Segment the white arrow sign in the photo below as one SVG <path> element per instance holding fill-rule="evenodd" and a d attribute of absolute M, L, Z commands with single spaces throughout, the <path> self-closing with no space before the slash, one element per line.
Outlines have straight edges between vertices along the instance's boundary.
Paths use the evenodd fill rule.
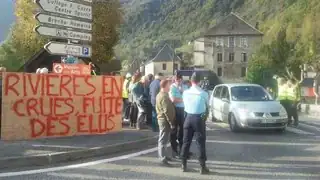
<path fill-rule="evenodd" d="M 35 0 L 35 2 L 45 11 L 60 14 L 72 16 L 76 17 L 81 18 L 92 20 L 92 7 L 90 6 L 64 0 Z"/>
<path fill-rule="evenodd" d="M 90 33 L 86 33 L 74 31 L 62 29 L 57 28 L 47 27 L 42 25 L 35 27 L 35 31 L 41 35 L 66 39 L 70 39 L 86 41 L 90 41 L 92 40 L 92 36 Z"/>
<path fill-rule="evenodd" d="M 43 23 L 55 25 L 62 26 L 79 29 L 91 31 L 92 29 L 92 24 L 90 23 L 80 21 L 71 19 L 63 18 L 55 16 L 45 14 L 41 13 L 38 14 L 34 17 L 41 23 Z"/>
<path fill-rule="evenodd" d="M 92 48 L 89 46 L 82 45 L 70 44 L 55 42 L 49 42 L 49 43 L 44 46 L 44 47 L 50 54 L 61 55 L 70 55 L 78 57 L 91 57 L 92 53 Z"/>
<path fill-rule="evenodd" d="M 92 3 L 92 0 L 81 0 L 87 2 Z"/>
<path fill-rule="evenodd" d="M 63 67 L 59 64 L 54 64 L 53 67 L 53 71 L 56 73 L 61 73 L 63 71 Z"/>

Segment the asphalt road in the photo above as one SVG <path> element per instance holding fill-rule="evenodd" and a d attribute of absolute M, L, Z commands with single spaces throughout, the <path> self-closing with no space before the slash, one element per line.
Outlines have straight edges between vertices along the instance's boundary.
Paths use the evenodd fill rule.
<path fill-rule="evenodd" d="M 280 180 L 284 179 L 297 180 L 320 180 L 320 122 L 314 122 L 302 123 L 300 127 L 296 128 L 290 128 L 283 134 L 276 133 L 272 131 L 260 132 L 245 132 L 237 134 L 231 133 L 226 124 L 218 123 L 207 123 L 207 152 L 208 160 L 207 164 L 211 171 L 211 175 L 202 175 L 198 174 L 199 166 L 195 157 L 190 160 L 188 164 L 190 172 L 182 173 L 180 169 L 180 161 L 172 162 L 173 167 L 169 168 L 159 166 L 157 157 L 156 148 L 150 149 L 127 155 L 122 155 L 104 160 L 97 160 L 80 164 L 71 165 L 63 165 L 49 169 L 40 169 L 33 171 L 33 167 L 23 171 L 11 173 L 0 173 L 0 179 L 17 180 L 185 180 L 189 179 L 206 180 L 220 179 L 233 180 L 241 179 L 248 180 L 264 179 L 269 180 L 273 179 Z M 191 151 L 196 152 L 194 144 Z"/>

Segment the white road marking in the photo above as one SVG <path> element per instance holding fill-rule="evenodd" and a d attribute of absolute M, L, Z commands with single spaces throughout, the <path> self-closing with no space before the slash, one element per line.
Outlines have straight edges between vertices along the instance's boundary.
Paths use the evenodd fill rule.
<path fill-rule="evenodd" d="M 77 149 L 83 149 L 87 147 L 83 147 L 71 146 L 67 146 L 53 145 L 46 145 L 36 144 L 31 145 L 34 147 L 43 147 L 58 148 L 62 148 Z"/>
<path fill-rule="evenodd" d="M 70 173 L 56 173 L 52 172 L 54 173 L 48 173 L 49 176 L 59 177 L 68 178 L 72 178 L 87 179 L 96 180 L 94 179 L 101 180 L 129 180 L 126 178 L 119 178 L 107 177 L 92 175 L 82 174 L 78 173 L 80 174 Z M 132 180 L 153 180 L 151 179 L 142 179 L 138 178 L 140 179 L 129 179 Z"/>
<path fill-rule="evenodd" d="M 91 166 L 103 163 L 108 163 L 112 162 L 126 159 L 139 156 L 157 151 L 158 148 L 156 147 L 154 148 L 153 148 L 145 150 L 138 152 L 120 156 L 111 158 L 94 161 L 84 163 L 69 165 L 56 167 L 39 169 L 33 170 L 20 171 L 16 172 L 12 172 L 0 173 L 0 177 L 9 177 L 16 176 L 29 175 L 34 174 L 51 172 L 64 170 L 71 169 L 79 168 L 89 166 Z"/>
<path fill-rule="evenodd" d="M 314 135 L 314 133 L 312 133 L 298 129 L 290 127 L 287 127 L 286 130 L 293 133 L 307 135 Z"/>
<path fill-rule="evenodd" d="M 251 141 L 228 141 L 212 140 L 206 140 L 207 143 L 214 143 L 229 144 L 233 144 L 250 145 L 268 145 L 272 146 L 276 145 L 281 146 L 314 146 L 317 144 L 311 143 L 298 143 L 282 142 L 270 142 L 272 141 L 267 142 Z"/>

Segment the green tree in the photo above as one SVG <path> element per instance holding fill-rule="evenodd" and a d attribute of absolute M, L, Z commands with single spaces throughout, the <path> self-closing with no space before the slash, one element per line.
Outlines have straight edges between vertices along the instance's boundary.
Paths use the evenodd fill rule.
<path fill-rule="evenodd" d="M 48 40 L 34 32 L 34 28 L 36 27 L 36 21 L 33 14 L 35 10 L 36 6 L 33 2 L 34 1 L 26 0 L 20 0 L 15 2 L 16 4 L 15 8 L 16 22 L 13 26 L 11 34 L 11 38 L 9 38 L 9 41 L 11 41 L 12 48 L 18 51 L 18 57 L 21 61 L 25 61 L 27 60 L 38 51 L 39 51 Z"/>
<path fill-rule="evenodd" d="M 114 56 L 114 46 L 118 43 L 119 37 L 118 28 L 122 20 L 122 13 L 120 4 L 118 0 L 108 0 L 104 1 L 93 1 L 93 34 L 92 49 L 93 47 L 92 61 L 98 63 L 104 63 L 110 61 Z"/>
<path fill-rule="evenodd" d="M 315 91 L 314 92 L 316 96 L 316 100 L 315 103 L 318 104 L 319 93 L 317 91 L 319 83 L 318 80 L 320 76 L 320 56 L 319 52 L 320 48 L 320 22 L 319 17 L 320 19 L 320 13 L 316 12 L 317 13 L 311 13 L 305 16 L 303 25 L 304 29 L 303 28 L 301 39 L 301 43 L 303 44 L 305 52 L 304 54 L 304 58 L 306 59 L 305 63 L 311 67 L 311 68 L 316 74 L 314 78 L 315 80 L 314 87 Z"/>
<path fill-rule="evenodd" d="M 34 17 L 34 13 L 37 9 L 36 4 L 29 0 L 20 0 L 15 2 L 16 4 L 15 8 L 16 22 L 13 26 L 10 36 L 6 42 L 2 46 L 0 50 L 1 64 L 8 66 L 10 70 L 16 71 L 24 62 L 30 58 L 44 46 L 49 40 L 48 38 L 41 36 L 34 32 L 34 28 L 36 27 L 37 23 Z M 92 59 L 96 64 L 107 62 L 113 58 L 114 56 L 113 48 L 118 41 L 118 33 L 117 29 L 119 24 L 121 23 L 122 13 L 120 9 L 120 5 L 118 0 L 111 0 L 107 1 L 94 1 L 93 6 L 93 39 L 92 43 L 93 49 L 93 55 Z"/>
<path fill-rule="evenodd" d="M 273 73 L 288 79 L 300 79 L 300 67 L 302 63 L 298 56 L 299 56 L 299 52 L 296 49 L 295 43 L 287 41 L 286 33 L 286 29 L 281 29 L 278 33 L 276 38 L 269 44 L 265 44 L 261 46 L 261 47 L 249 62 L 248 72 L 248 76 L 247 78 L 250 82 L 259 83 L 259 84 L 265 81 L 266 73 L 267 72 Z"/>
<path fill-rule="evenodd" d="M 265 86 L 269 84 L 271 77 L 270 79 L 270 75 L 272 77 L 274 72 L 272 70 L 272 64 L 270 60 L 268 58 L 267 54 L 269 50 L 269 46 L 267 45 L 263 45 L 258 49 L 256 53 L 252 55 L 249 62 L 247 71 L 246 80 L 251 83 L 259 84 Z"/>

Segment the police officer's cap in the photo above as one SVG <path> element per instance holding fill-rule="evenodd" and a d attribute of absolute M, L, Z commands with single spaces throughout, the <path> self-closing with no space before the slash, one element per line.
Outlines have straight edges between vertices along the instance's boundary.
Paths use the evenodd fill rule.
<path fill-rule="evenodd" d="M 191 81 L 197 83 L 199 83 L 201 80 L 200 75 L 199 77 L 198 73 L 194 72 L 191 77 Z"/>

